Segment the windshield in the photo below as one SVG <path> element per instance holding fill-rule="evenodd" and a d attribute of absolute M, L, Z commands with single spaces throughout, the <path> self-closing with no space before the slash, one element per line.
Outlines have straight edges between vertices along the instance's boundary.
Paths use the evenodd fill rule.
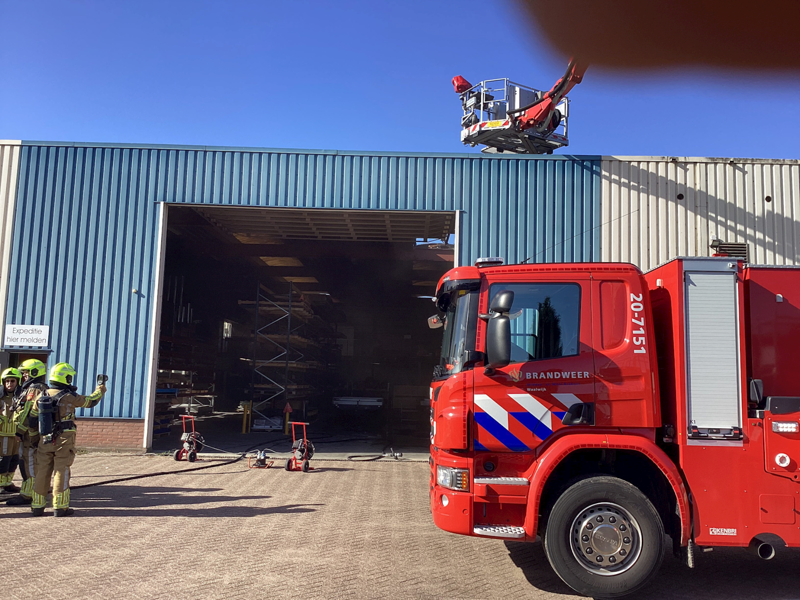
<path fill-rule="evenodd" d="M 445 377 L 462 371 L 467 360 L 468 353 L 475 350 L 475 336 L 477 313 L 477 291 L 458 290 L 452 293 L 443 317 L 443 340 L 440 361 L 434 372 L 435 377 Z"/>

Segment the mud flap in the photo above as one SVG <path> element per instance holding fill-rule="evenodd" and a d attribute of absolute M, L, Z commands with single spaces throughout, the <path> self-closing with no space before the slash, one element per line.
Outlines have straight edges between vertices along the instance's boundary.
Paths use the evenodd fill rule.
<path fill-rule="evenodd" d="M 678 540 L 673 539 L 673 554 L 678 560 L 689 568 L 695 568 L 696 564 L 695 562 L 696 550 L 696 546 L 693 540 L 690 539 L 687 546 L 681 547 Z"/>

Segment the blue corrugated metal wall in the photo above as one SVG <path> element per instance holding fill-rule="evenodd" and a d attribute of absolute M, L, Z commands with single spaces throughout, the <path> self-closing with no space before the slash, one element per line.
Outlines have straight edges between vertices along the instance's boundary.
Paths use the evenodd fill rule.
<path fill-rule="evenodd" d="M 591 261 L 599 258 L 600 157 L 486 157 L 471 155 L 424 155 L 315 151 L 38 143 L 24 141 L 20 162 L 18 194 L 6 323 L 49 325 L 53 360 L 71 362 L 79 368 L 78 386 L 85 390 L 92 388 L 94 372 L 107 372 L 113 381 L 113 394 L 88 416 L 143 418 L 146 404 L 150 326 L 156 275 L 158 202 L 242 206 L 406 210 L 462 211 L 460 264 L 471 264 L 478 256 L 504 256 L 510 263 L 530 258 L 531 262 Z"/>
<path fill-rule="evenodd" d="M 325 152 L 176 149 L 159 152 L 159 164 L 164 182 L 159 188 L 159 200 L 170 202 L 254 206 L 396 210 L 464 211 L 460 264 L 471 264 L 479 256 L 502 256 L 513 263 L 530 257 L 533 262 L 593 261 L 599 251 L 599 157 L 497 158 L 492 157 Z"/>
<path fill-rule="evenodd" d="M 154 150 L 71 147 L 23 146 L 20 161 L 19 180 L 6 323 L 50 325 L 51 361 L 68 361 L 79 369 L 77 384 L 86 394 L 94 388 L 94 375 L 102 371 L 110 376 L 112 393 L 96 408 L 85 413 L 92 416 L 142 418 L 147 390 L 150 315 L 155 302 L 152 292 L 155 280 L 157 205 L 154 201 L 158 178 L 158 155 Z"/>

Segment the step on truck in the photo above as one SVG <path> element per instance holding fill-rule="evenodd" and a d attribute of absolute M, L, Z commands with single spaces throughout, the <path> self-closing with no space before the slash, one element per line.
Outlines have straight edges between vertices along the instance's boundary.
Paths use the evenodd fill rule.
<path fill-rule="evenodd" d="M 504 265 L 501 259 L 481 259 L 473 266 L 453 268 L 440 279 L 434 299 L 440 312 L 429 319 L 429 326 L 443 330 L 443 346 L 431 389 L 430 504 L 436 526 L 456 534 L 532 542 L 540 537 L 551 566 L 564 582 L 579 593 L 598 598 L 619 598 L 642 588 L 658 571 L 668 535 L 675 555 L 692 568 L 698 550 L 722 546 L 749 547 L 763 560 L 773 557 L 777 546 L 800 547 L 800 396 L 796 344 L 800 336 L 800 268 L 755 266 L 725 258 L 677 258 L 643 275 L 634 265 L 605 263 Z"/>

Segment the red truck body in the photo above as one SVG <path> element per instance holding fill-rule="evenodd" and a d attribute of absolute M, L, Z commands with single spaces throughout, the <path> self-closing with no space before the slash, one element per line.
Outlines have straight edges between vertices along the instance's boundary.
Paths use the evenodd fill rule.
<path fill-rule="evenodd" d="M 728 258 L 678 258 L 644 275 L 633 265 L 599 263 L 462 267 L 451 270 L 439 282 L 436 302 L 444 312 L 445 343 L 431 391 L 431 506 L 435 525 L 452 533 L 532 541 L 542 535 L 549 560 L 558 574 L 577 591 L 599 597 L 618 597 L 639 589 L 656 573 L 661 558 L 646 551 L 662 533 L 671 536 L 676 554 L 692 566 L 694 546 L 756 546 L 763 559 L 771 557 L 778 537 L 788 546 L 800 546 L 797 514 L 800 509 L 800 391 L 793 374 L 793 342 L 800 332 L 800 268 L 747 266 Z M 491 310 L 494 301 L 510 290 L 514 297 L 509 307 Z M 497 340 L 511 348 L 507 357 L 493 362 Z"/>

